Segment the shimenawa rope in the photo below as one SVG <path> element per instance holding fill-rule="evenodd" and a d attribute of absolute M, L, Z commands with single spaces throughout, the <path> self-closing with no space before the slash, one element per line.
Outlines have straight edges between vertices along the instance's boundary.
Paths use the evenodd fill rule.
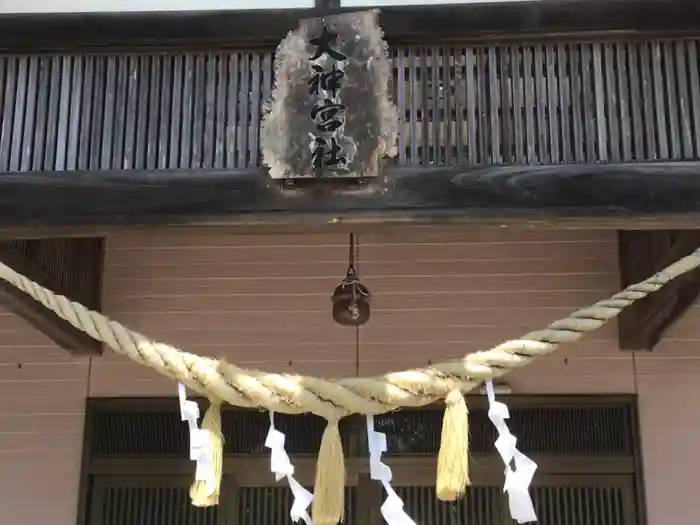
<path fill-rule="evenodd" d="M 312 514 L 315 525 L 334 525 L 342 519 L 345 469 L 338 427 L 339 419 L 354 413 L 369 415 L 385 413 L 403 407 L 420 407 L 446 398 L 447 404 L 438 464 L 437 491 L 439 499 L 454 500 L 464 492 L 468 483 L 467 462 L 467 408 L 462 394 L 469 392 L 484 380 L 498 377 L 513 369 L 525 366 L 538 357 L 551 353 L 562 343 L 574 342 L 618 315 L 624 308 L 658 290 L 673 279 L 700 266 L 700 249 L 649 278 L 591 306 L 579 310 L 541 330 L 531 332 L 516 340 L 507 341 L 489 350 L 468 354 L 463 359 L 440 363 L 424 368 L 387 374 L 379 377 L 330 380 L 291 374 L 278 374 L 242 369 L 224 361 L 195 355 L 163 343 L 155 342 L 121 324 L 47 289 L 0 263 L 0 277 L 26 293 L 75 327 L 119 353 L 143 364 L 209 398 L 212 404 L 209 410 L 218 411 L 221 400 L 240 407 L 262 407 L 268 410 L 292 414 L 311 412 L 326 419 L 328 424 L 323 436 L 319 454 Z M 218 502 L 218 494 L 205 494 L 194 485 L 191 492 L 194 505 L 210 505 Z M 209 415 L 202 426 L 220 438 L 214 441 L 221 447 L 219 419 Z M 221 467 L 218 460 L 219 480 Z"/>

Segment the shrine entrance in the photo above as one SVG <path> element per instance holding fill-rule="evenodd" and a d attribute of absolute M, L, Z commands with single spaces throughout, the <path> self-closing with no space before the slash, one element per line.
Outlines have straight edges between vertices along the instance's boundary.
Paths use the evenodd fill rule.
<path fill-rule="evenodd" d="M 288 525 L 292 497 L 286 484 L 275 484 L 264 443 L 269 424 L 267 413 L 234 409 L 223 412 L 225 452 L 221 505 L 200 510 L 191 505 L 188 493 L 193 466 L 188 457 L 187 429 L 180 420 L 177 399 L 145 400 L 92 400 L 88 408 L 81 499 L 81 525 Z M 519 448 L 537 462 L 540 468 L 530 490 L 541 525 L 637 525 L 643 522 L 635 396 L 509 396 L 510 426 L 519 439 Z M 470 440 L 472 485 L 463 499 L 453 504 L 435 499 L 435 458 L 439 446 L 442 411 L 440 407 L 398 412 L 375 417 L 376 429 L 387 434 L 389 452 L 386 459 L 394 474 L 394 485 L 411 517 L 420 525 L 511 525 L 503 490 L 503 465 L 492 445 L 496 435 L 487 417 L 485 399 L 473 395 L 468 401 L 470 408 Z M 370 479 L 364 439 L 364 418 L 350 418 L 340 423 L 348 468 L 345 523 L 349 525 L 381 525 L 382 486 Z M 325 422 L 314 416 L 279 416 L 276 424 L 287 435 L 287 450 L 292 456 L 296 478 L 309 488 L 313 485 L 315 459 Z"/>

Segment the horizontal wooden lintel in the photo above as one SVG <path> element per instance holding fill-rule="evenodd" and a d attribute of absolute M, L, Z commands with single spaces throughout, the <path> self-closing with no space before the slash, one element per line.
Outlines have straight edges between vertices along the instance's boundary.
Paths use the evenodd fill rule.
<path fill-rule="evenodd" d="M 549 455 L 532 455 L 538 466 L 538 475 L 567 475 L 582 474 L 611 475 L 630 474 L 634 472 L 634 459 L 626 456 L 598 456 L 592 455 L 580 457 Z M 193 469 L 192 463 L 179 457 L 152 458 L 146 457 L 133 458 L 127 457 L 117 458 L 92 458 L 88 468 L 91 474 L 99 476 L 152 475 L 191 476 Z M 404 456 L 394 457 L 388 456 L 385 460 L 395 474 L 399 486 L 410 480 L 410 485 L 434 484 L 436 461 L 433 455 L 425 456 Z M 269 464 L 269 458 L 262 456 L 229 456 L 224 459 L 223 471 L 224 475 L 233 475 L 237 480 L 237 486 L 266 486 L 270 483 L 270 472 L 263 467 Z M 476 484 L 487 484 L 502 480 L 502 462 L 492 454 L 476 454 L 477 461 L 471 467 L 471 474 L 477 476 Z M 315 457 L 296 456 L 294 460 L 295 468 L 295 477 L 302 483 L 313 483 L 316 461 Z M 368 473 L 369 467 L 367 458 L 346 458 L 346 467 L 348 471 L 348 486 L 355 485 L 358 476 Z"/>
<path fill-rule="evenodd" d="M 418 42 L 478 38 L 490 35 L 502 39 L 524 34 L 561 34 L 567 32 L 585 33 L 607 31 L 632 35 L 642 32 L 696 31 L 700 25 L 700 4 L 692 0 L 538 0 L 534 1 L 469 3 L 458 5 L 435 4 L 427 0 L 423 6 L 402 6 L 381 8 L 380 21 L 389 42 Z M 226 46 L 275 46 L 302 18 L 318 16 L 322 11 L 309 9 L 171 12 L 115 12 L 0 15 L 0 49 L 21 52 L 94 48 L 175 47 L 189 49 L 211 49 Z M 336 11 L 357 10 L 347 7 Z"/>
<path fill-rule="evenodd" d="M 663 217 L 687 218 L 692 222 L 700 217 L 700 162 L 658 162 L 646 163 L 587 165 L 387 168 L 381 177 L 364 185 L 330 184 L 304 184 L 299 187 L 284 188 L 259 168 L 234 171 L 185 170 L 181 171 L 117 171 L 34 173 L 0 173 L 0 228 L 27 227 L 92 227 L 187 224 L 217 220 L 245 225 L 330 224 L 344 222 L 418 222 L 427 220 L 552 222 L 601 217 L 618 220 Z"/>

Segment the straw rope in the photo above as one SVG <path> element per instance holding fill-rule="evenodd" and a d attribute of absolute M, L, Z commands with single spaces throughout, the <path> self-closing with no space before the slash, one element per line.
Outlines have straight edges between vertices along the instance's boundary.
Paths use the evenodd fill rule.
<path fill-rule="evenodd" d="M 574 342 L 618 315 L 624 308 L 658 290 L 673 279 L 700 266 L 700 249 L 649 278 L 589 307 L 578 310 L 540 330 L 530 332 L 518 339 L 505 342 L 489 350 L 469 354 L 462 359 L 435 364 L 429 367 L 368 378 L 351 378 L 331 380 L 292 374 L 279 374 L 243 369 L 224 361 L 196 355 L 150 339 L 103 315 L 42 287 L 0 262 L 0 277 L 26 293 L 75 327 L 119 353 L 168 377 L 183 383 L 196 392 L 213 400 L 221 400 L 240 407 L 263 407 L 271 411 L 293 414 L 311 412 L 330 421 L 336 421 L 350 414 L 380 414 L 402 407 L 420 407 L 444 398 L 453 390 L 469 392 L 484 380 L 496 378 L 510 370 L 526 366 L 535 359 L 553 352 L 559 344 Z"/>
<path fill-rule="evenodd" d="M 402 407 L 420 407 L 441 399 L 446 401 L 436 479 L 436 494 L 439 499 L 451 501 L 463 495 L 469 483 L 468 430 L 468 411 L 463 395 L 484 380 L 498 377 L 513 369 L 525 366 L 538 357 L 551 353 L 562 343 L 574 342 L 618 315 L 624 308 L 656 291 L 673 279 L 700 266 L 700 249 L 651 277 L 589 307 L 581 309 L 541 330 L 531 332 L 516 340 L 508 341 L 489 350 L 469 354 L 462 359 L 441 363 L 428 367 L 369 378 L 353 378 L 330 380 L 291 374 L 275 374 L 243 369 L 224 361 L 195 355 L 166 344 L 153 341 L 121 324 L 47 289 L 0 263 L 0 278 L 17 287 L 80 330 L 136 362 L 143 364 L 209 398 L 211 403 L 201 427 L 211 436 L 212 483 L 196 479 L 190 490 L 191 502 L 199 507 L 218 504 L 222 474 L 223 441 L 219 407 L 222 400 L 239 407 L 263 407 L 271 411 L 292 414 L 311 412 L 326 419 L 328 423 L 322 437 L 317 463 L 312 509 L 313 522 L 317 525 L 335 525 L 342 520 L 344 509 L 345 466 L 338 422 L 341 418 L 354 413 L 369 415 L 384 413 Z"/>

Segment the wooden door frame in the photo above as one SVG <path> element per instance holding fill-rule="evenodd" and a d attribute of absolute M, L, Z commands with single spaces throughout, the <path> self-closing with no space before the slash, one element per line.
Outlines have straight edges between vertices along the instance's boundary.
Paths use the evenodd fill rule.
<path fill-rule="evenodd" d="M 603 484 L 612 481 L 625 487 L 624 491 L 627 525 L 642 525 L 646 523 L 645 502 L 641 472 L 641 454 L 638 437 L 633 442 L 632 454 L 622 456 L 600 455 L 582 456 L 546 454 L 531 456 L 538 464 L 538 472 L 533 486 L 550 485 Z M 162 455 L 158 457 L 127 456 L 111 457 L 92 457 L 90 450 L 92 439 L 92 410 L 87 410 L 80 491 L 78 525 L 101 525 L 90 521 L 88 503 L 92 486 L 101 479 L 149 479 L 191 480 L 195 467 L 187 457 Z M 356 487 L 358 505 L 355 510 L 358 522 L 367 525 L 383 525 L 380 509 L 384 496 L 380 484 L 370 479 L 368 460 L 353 446 L 354 453 L 346 458 L 347 485 Z M 228 496 L 221 501 L 235 500 L 233 487 L 261 487 L 284 486 L 276 483 L 269 471 L 269 457 L 265 455 L 229 455 L 224 458 L 222 491 L 230 491 Z M 434 454 L 385 456 L 385 461 L 392 469 L 394 486 L 433 486 L 435 478 L 436 459 Z M 610 396 L 508 396 L 508 407 L 587 406 L 593 401 L 597 404 L 629 403 L 633 417 L 632 425 L 638 436 L 637 400 L 635 396 L 614 395 Z M 473 486 L 501 486 L 503 482 L 503 464 L 496 454 L 477 454 L 473 455 L 470 467 Z M 142 409 L 172 407 L 174 399 L 110 399 L 88 400 L 88 407 L 101 407 Z M 317 457 L 310 455 L 294 455 L 292 459 L 298 481 L 308 486 L 313 484 Z M 469 405 L 474 408 L 487 406 L 485 396 L 470 396 Z M 227 508 L 226 514 L 233 525 L 240 525 L 231 513 L 236 511 Z M 363 506 L 360 501 L 369 502 Z"/>

